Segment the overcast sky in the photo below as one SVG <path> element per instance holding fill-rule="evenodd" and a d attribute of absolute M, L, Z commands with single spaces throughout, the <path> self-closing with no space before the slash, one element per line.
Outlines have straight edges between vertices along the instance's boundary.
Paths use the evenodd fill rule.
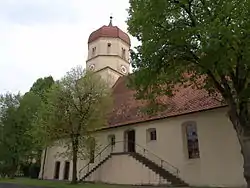
<path fill-rule="evenodd" d="M 59 79 L 71 68 L 77 65 L 85 66 L 87 54 L 87 41 L 90 33 L 103 25 L 107 25 L 111 14 L 114 16 L 113 25 L 117 25 L 121 29 L 127 31 L 127 26 L 125 22 L 128 16 L 126 9 L 129 7 L 129 0 L 41 0 L 0 0 L 0 93 L 21 91 L 22 93 L 26 92 L 37 78 L 52 75 L 55 79 Z M 132 39 L 132 46 L 136 43 L 136 39 Z"/>

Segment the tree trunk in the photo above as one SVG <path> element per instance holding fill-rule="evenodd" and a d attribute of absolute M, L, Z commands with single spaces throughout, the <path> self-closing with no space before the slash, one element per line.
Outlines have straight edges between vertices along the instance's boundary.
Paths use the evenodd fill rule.
<path fill-rule="evenodd" d="M 73 150 L 73 161 L 72 176 L 72 182 L 70 183 L 75 184 L 77 183 L 77 152 Z"/>
<path fill-rule="evenodd" d="M 244 136 L 243 138 L 241 135 L 239 139 L 241 140 L 240 142 L 243 158 L 243 160 L 244 176 L 247 183 L 247 187 L 250 188 L 250 136 L 246 137 Z"/>
<path fill-rule="evenodd" d="M 231 121 L 233 124 L 236 131 L 241 148 L 241 152 L 243 157 L 243 161 L 244 177 L 246 181 L 247 185 L 248 188 L 250 188 L 250 133 L 248 129 L 250 128 L 250 123 L 248 126 L 245 122 L 244 119 L 247 119 L 243 117 L 240 118 L 237 113 L 236 111 L 232 112 L 229 112 L 229 116 Z M 244 115 L 247 116 L 247 114 Z M 241 115 L 242 117 L 242 114 Z"/>
<path fill-rule="evenodd" d="M 44 177 L 45 166 L 47 155 L 47 147 L 45 147 L 43 160 L 42 167 L 42 171 L 41 178 L 43 181 Z"/>
<path fill-rule="evenodd" d="M 74 136 L 72 139 L 72 143 L 73 159 L 72 158 L 73 163 L 72 174 L 72 179 L 71 183 L 73 184 L 77 184 L 77 162 L 78 146 L 78 136 Z"/>

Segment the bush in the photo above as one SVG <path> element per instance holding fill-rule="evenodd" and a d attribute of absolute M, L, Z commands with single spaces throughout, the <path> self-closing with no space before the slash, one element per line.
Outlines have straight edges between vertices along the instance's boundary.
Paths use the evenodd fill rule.
<path fill-rule="evenodd" d="M 12 165 L 4 162 L 1 162 L 0 165 L 0 176 L 2 177 L 6 177 L 6 176 L 11 178 L 14 177 L 16 167 L 15 169 L 15 166 Z"/>
<path fill-rule="evenodd" d="M 23 174 L 24 177 L 30 177 L 30 164 L 21 164 L 20 166 L 20 170 Z"/>
<path fill-rule="evenodd" d="M 38 179 L 40 168 L 40 166 L 38 164 L 34 163 L 30 165 L 29 172 L 30 178 L 34 179 Z"/>

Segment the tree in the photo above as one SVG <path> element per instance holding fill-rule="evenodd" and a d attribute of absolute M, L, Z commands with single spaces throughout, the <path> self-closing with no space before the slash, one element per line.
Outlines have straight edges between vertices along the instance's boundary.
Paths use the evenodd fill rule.
<path fill-rule="evenodd" d="M 51 88 L 54 83 L 55 83 L 53 77 L 51 76 L 46 77 L 37 79 L 35 83 L 34 83 L 30 89 L 30 93 L 31 92 L 40 97 L 41 99 L 41 100 L 45 101 L 47 100 L 46 98 L 46 94 Z"/>
<path fill-rule="evenodd" d="M 24 157 L 30 149 L 29 148 L 29 139 L 25 135 L 26 130 L 26 126 L 20 123 L 20 117 L 17 111 L 20 104 L 21 96 L 8 93 L 0 96 L 0 151 L 1 149 L 0 156 L 0 162 L 1 170 L 7 175 L 13 178 L 20 163 L 24 158 Z"/>
<path fill-rule="evenodd" d="M 6 174 L 13 177 L 18 167 L 26 166 L 31 164 L 34 158 L 39 165 L 41 156 L 42 146 L 36 142 L 35 135 L 30 134 L 34 119 L 36 117 L 38 109 L 40 108 L 42 101 L 46 102 L 46 94 L 54 82 L 53 78 L 51 77 L 39 78 L 33 85 L 29 92 L 22 96 L 19 94 L 16 95 L 9 93 L 0 96 L 0 151 L 1 149 L 0 158 L 0 167 L 3 173 L 9 172 Z"/>
<path fill-rule="evenodd" d="M 28 92 L 24 95 L 20 101 L 20 106 L 19 106 L 17 111 L 18 115 L 20 118 L 20 123 L 27 127 L 26 136 L 27 139 L 29 139 L 29 146 L 30 150 L 27 154 L 26 159 L 21 165 L 22 169 L 20 169 L 28 172 L 27 169 L 32 168 L 35 166 L 40 166 L 41 162 L 41 155 L 43 150 L 44 145 L 40 144 L 36 139 L 37 135 L 32 132 L 33 130 L 34 122 L 36 118 L 38 111 L 41 106 L 42 102 L 46 102 L 47 98 L 46 99 L 46 94 L 50 89 L 54 83 L 53 77 L 49 76 L 48 77 L 40 78 L 36 80 Z M 34 161 L 35 158 L 36 164 L 32 164 L 32 160 Z"/>
<path fill-rule="evenodd" d="M 66 148 L 65 153 L 68 157 L 72 157 L 73 164 L 72 177 L 72 182 L 74 185 L 77 181 L 77 158 L 86 151 L 86 146 L 91 136 L 90 131 L 95 129 L 98 126 L 105 124 L 106 117 L 111 101 L 109 88 L 106 83 L 101 80 L 101 78 L 94 74 L 89 72 L 85 72 L 81 67 L 77 67 L 68 72 L 62 79 L 53 86 L 51 91 L 48 94 L 47 103 L 43 103 L 43 107 L 39 113 L 37 121 L 41 128 L 37 132 L 42 138 L 46 138 L 45 143 L 53 145 L 55 144 L 63 146 Z"/>
<path fill-rule="evenodd" d="M 174 95 L 173 90 L 176 90 L 176 85 L 191 86 L 195 86 L 199 89 L 206 89 L 211 95 L 215 94 L 222 97 L 227 104 L 229 109 L 228 114 L 233 125 L 237 133 L 243 156 L 244 164 L 244 176 L 249 188 L 250 186 L 250 108 L 249 104 L 250 98 L 250 40 L 249 36 L 250 32 L 250 1 L 244 0 L 221 0 L 217 1 L 207 0 L 171 0 L 159 1 L 149 0 L 145 1 L 137 0 L 130 0 L 129 16 L 128 20 L 129 32 L 138 39 L 142 43 L 132 53 L 133 65 L 135 72 L 131 78 L 131 86 L 137 90 L 137 98 L 149 99 L 153 99 L 163 95 Z"/>
<path fill-rule="evenodd" d="M 30 130 L 30 134 L 32 138 L 33 148 L 33 153 L 37 154 L 36 155 L 35 157 L 38 164 L 39 163 L 40 165 L 40 161 L 42 152 L 44 145 L 45 144 L 40 143 L 38 138 L 37 140 L 37 137 L 36 132 L 32 132 L 36 129 L 33 129 L 33 126 L 37 126 L 35 124 L 38 111 L 38 110 L 41 106 L 42 102 L 45 103 L 47 102 L 47 93 L 48 93 L 55 82 L 52 76 L 47 76 L 49 77 L 40 78 L 35 81 L 30 89 L 30 91 L 25 94 L 24 99 L 28 97 L 27 101 L 31 101 L 33 97 L 33 100 L 34 104 L 36 104 L 36 108 L 29 111 L 29 113 L 27 113 L 28 118 L 26 118 L 27 122 L 26 123 L 30 125 L 32 125 L 32 127 Z M 34 99 L 35 97 L 36 99 L 35 101 Z M 44 150 L 47 151 L 47 149 Z M 21 105 L 22 107 L 22 102 Z M 45 154 L 46 156 L 46 151 Z M 43 164 L 44 166 L 44 161 Z M 32 106 L 32 102 L 31 103 Z"/>

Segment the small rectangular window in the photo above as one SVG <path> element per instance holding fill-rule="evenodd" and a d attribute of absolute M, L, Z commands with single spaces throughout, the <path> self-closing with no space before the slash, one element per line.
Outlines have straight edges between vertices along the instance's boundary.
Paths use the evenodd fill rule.
<path fill-rule="evenodd" d="M 156 140 L 156 130 L 154 130 L 150 132 L 150 140 Z"/>
<path fill-rule="evenodd" d="M 154 128 L 149 128 L 151 129 L 147 129 L 147 139 L 148 143 L 149 141 L 153 141 L 157 140 L 157 136 L 156 129 Z"/>

